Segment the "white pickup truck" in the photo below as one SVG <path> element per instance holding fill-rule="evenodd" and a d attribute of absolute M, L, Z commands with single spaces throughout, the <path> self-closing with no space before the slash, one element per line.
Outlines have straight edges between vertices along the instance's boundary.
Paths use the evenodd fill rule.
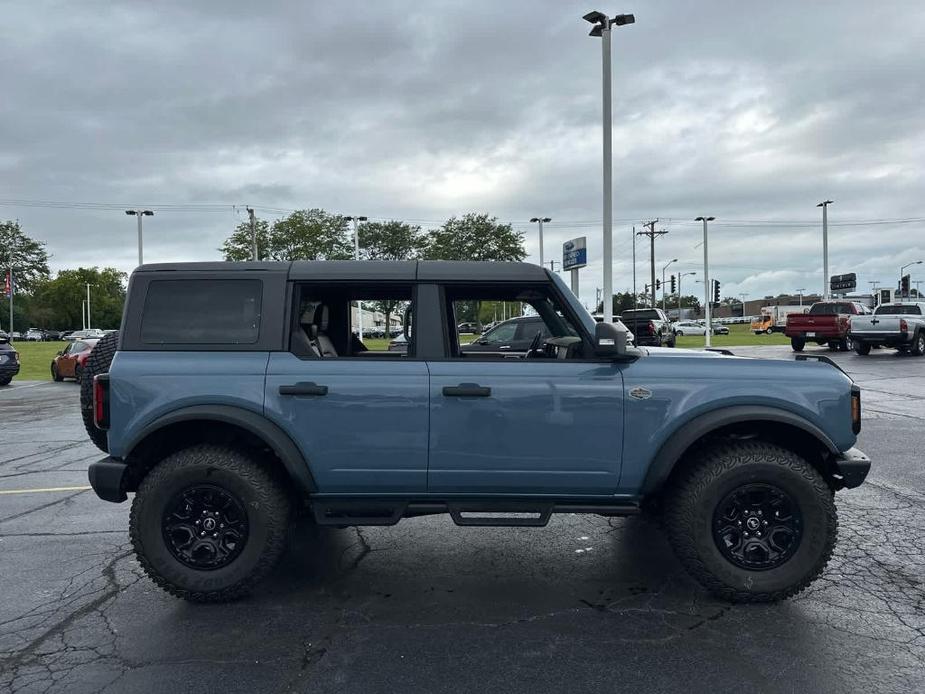
<path fill-rule="evenodd" d="M 868 355 L 871 349 L 885 346 L 895 348 L 901 351 L 909 351 L 918 356 L 925 354 L 925 302 L 907 301 L 880 305 L 872 315 L 851 316 L 848 336 L 857 354 Z"/>

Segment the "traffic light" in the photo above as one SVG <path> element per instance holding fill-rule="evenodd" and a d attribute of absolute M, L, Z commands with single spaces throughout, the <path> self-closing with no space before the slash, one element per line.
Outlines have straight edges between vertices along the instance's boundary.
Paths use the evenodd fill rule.
<path fill-rule="evenodd" d="M 717 280 L 713 280 L 713 301 L 718 304 L 720 301 L 720 282 Z"/>
<path fill-rule="evenodd" d="M 661 289 L 661 280 L 656 279 L 655 284 L 656 291 Z"/>
<path fill-rule="evenodd" d="M 670 293 L 675 295 L 676 291 L 676 279 L 675 275 L 671 275 L 670 278 Z"/>
<path fill-rule="evenodd" d="M 648 294 L 649 292 L 649 286 L 650 285 L 646 284 L 644 286 L 644 294 Z"/>
<path fill-rule="evenodd" d="M 903 297 L 908 297 L 910 292 L 910 274 L 902 275 L 900 286 L 900 292 Z"/>

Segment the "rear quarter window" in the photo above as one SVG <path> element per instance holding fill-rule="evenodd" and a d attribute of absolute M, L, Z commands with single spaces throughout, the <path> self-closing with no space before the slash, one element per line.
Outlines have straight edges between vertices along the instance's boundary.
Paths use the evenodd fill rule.
<path fill-rule="evenodd" d="M 238 279 L 226 280 L 204 279 L 200 280 L 153 280 L 148 287 L 141 322 L 141 342 L 147 344 L 255 344 L 259 337 L 261 316 L 262 282 L 258 280 Z"/>

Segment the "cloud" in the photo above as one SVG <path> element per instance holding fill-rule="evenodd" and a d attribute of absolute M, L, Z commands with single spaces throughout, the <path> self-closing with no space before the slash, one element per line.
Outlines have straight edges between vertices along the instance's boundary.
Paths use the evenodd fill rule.
<path fill-rule="evenodd" d="M 538 245 L 530 216 L 547 214 L 547 260 L 567 238 L 587 234 L 590 264 L 582 273 L 582 298 L 590 304 L 600 280 L 601 159 L 600 42 L 587 36 L 583 10 L 550 0 L 475 5 L 436 1 L 417 6 L 395 1 L 378 3 L 251 3 L 231 2 L 128 4 L 34 2 L 7 7 L 0 50 L 6 73 L 0 109 L 0 165 L 5 199 L 97 201 L 124 204 L 222 203 L 224 207 L 159 209 L 146 223 L 146 260 L 159 261 L 217 258 L 219 244 L 241 218 L 232 205 L 284 209 L 319 207 L 342 213 L 413 220 L 425 226 L 470 210 L 490 212 L 522 229 L 534 260 Z M 614 154 L 615 288 L 630 288 L 633 224 L 659 216 L 670 233 L 657 241 L 658 268 L 675 256 L 681 269 L 702 269 L 698 214 L 716 215 L 710 246 L 713 272 L 730 291 L 763 295 L 822 285 L 818 200 L 831 197 L 830 262 L 832 272 L 858 271 L 861 288 L 870 280 L 893 283 L 898 260 L 917 259 L 921 225 L 834 226 L 841 220 L 925 217 L 922 199 L 924 148 L 925 9 L 918 3 L 774 3 L 770 4 L 653 2 L 637 9 L 637 23 L 614 33 Z M 47 243 L 55 268 L 92 264 L 131 270 L 136 258 L 134 222 L 119 211 L 51 209 L 4 205 L 0 215 L 20 218 L 27 232 Z M 735 220 L 799 220 L 803 226 L 758 227 Z M 648 248 L 637 245 L 638 286 L 643 286 Z"/>

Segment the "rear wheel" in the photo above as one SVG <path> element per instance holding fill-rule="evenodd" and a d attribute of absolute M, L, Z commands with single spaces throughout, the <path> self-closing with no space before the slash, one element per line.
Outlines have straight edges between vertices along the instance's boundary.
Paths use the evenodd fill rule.
<path fill-rule="evenodd" d="M 804 459 L 790 451 L 769 443 L 752 441 L 719 444 L 702 450 L 676 481 L 668 499 L 666 522 L 669 538 L 681 562 L 694 578 L 715 595 L 734 602 L 767 602 L 780 600 L 800 593 L 823 571 L 833 551 L 837 534 L 837 515 L 832 492 L 820 474 Z"/>
<path fill-rule="evenodd" d="M 158 464 L 143 480 L 133 501 L 130 516 L 130 537 L 140 566 L 158 586 L 177 597 L 198 602 L 221 602 L 236 599 L 246 594 L 274 568 L 285 548 L 291 513 L 290 501 L 281 483 L 252 457 L 235 449 L 203 444 L 177 452 Z"/>
<path fill-rule="evenodd" d="M 871 346 L 869 343 L 855 342 L 854 345 L 854 351 L 859 355 L 865 356 L 869 354 L 871 350 Z"/>
<path fill-rule="evenodd" d="M 792 337 L 791 340 L 791 346 L 793 351 L 798 352 L 802 352 L 805 346 L 805 339 L 796 337 Z"/>
<path fill-rule="evenodd" d="M 925 332 L 921 331 L 915 335 L 912 348 L 911 350 L 913 355 L 920 356 L 925 355 Z"/>
<path fill-rule="evenodd" d="M 54 382 L 59 382 L 63 381 L 63 377 L 59 375 L 57 364 L 54 362 L 52 362 L 51 367 L 51 374 Z"/>
<path fill-rule="evenodd" d="M 773 334 L 773 330 L 770 326 L 769 328 L 767 328 L 765 332 L 769 335 Z"/>
<path fill-rule="evenodd" d="M 0 377 L 0 386 L 5 386 L 10 384 L 12 380 L 12 376 L 7 376 L 9 377 Z"/>
<path fill-rule="evenodd" d="M 119 332 L 117 331 L 105 336 L 97 342 L 87 359 L 80 380 L 80 409 L 86 432 L 95 445 L 103 452 L 108 452 L 108 442 L 106 432 L 99 429 L 94 425 L 92 404 L 93 380 L 96 375 L 108 372 L 118 344 Z"/>

